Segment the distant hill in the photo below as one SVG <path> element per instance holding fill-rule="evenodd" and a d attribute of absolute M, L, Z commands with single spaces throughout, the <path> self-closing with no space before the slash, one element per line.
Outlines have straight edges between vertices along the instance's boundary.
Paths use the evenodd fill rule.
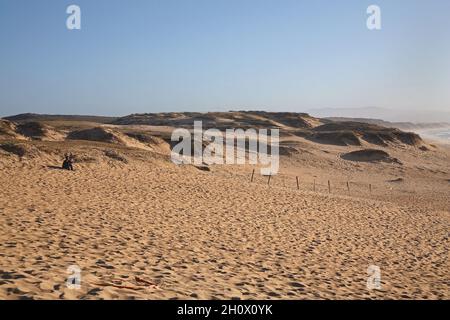
<path fill-rule="evenodd" d="M 415 133 L 401 131 L 396 124 L 377 119 L 317 118 L 305 113 L 253 111 L 231 111 L 229 112 L 211 112 L 205 113 L 193 112 L 133 114 L 122 117 L 101 117 L 91 116 L 23 114 L 6 118 L 10 123 L 4 123 L 3 128 L 4 136 L 10 136 L 16 134 L 34 139 L 49 139 L 56 140 L 57 133 L 66 133 L 65 139 L 74 140 L 86 140 L 110 142 L 124 141 L 130 138 L 141 142 L 142 135 L 126 132 L 128 126 L 145 125 L 192 129 L 195 121 L 202 121 L 203 129 L 215 128 L 221 130 L 242 128 L 246 129 L 250 128 L 259 129 L 279 128 L 282 136 L 300 137 L 317 143 L 342 146 L 361 146 L 368 143 L 374 145 L 383 146 L 408 145 L 418 147 L 422 146 L 423 142 L 420 136 Z M 402 127 L 407 127 L 413 124 L 403 123 Z M 115 128 L 111 125 L 122 126 Z M 46 125 L 39 125 L 40 121 Z"/>
<path fill-rule="evenodd" d="M 404 130 L 420 130 L 433 129 L 446 128 L 450 127 L 450 123 L 445 122 L 427 123 L 398 122 L 391 122 L 379 119 L 361 118 L 336 117 L 335 117 L 327 117 L 323 119 L 330 120 L 334 122 L 357 122 L 364 123 L 373 124 L 386 127 L 394 128 L 398 128 Z"/>
<path fill-rule="evenodd" d="M 4 117 L 3 119 L 14 122 L 18 123 L 23 122 L 50 121 L 84 121 L 100 123 L 109 123 L 115 120 L 117 117 L 96 116 L 84 115 L 51 115 L 45 114 L 23 113 L 25 114 L 20 114 L 12 116 Z"/>
<path fill-rule="evenodd" d="M 400 110 L 375 107 L 368 107 L 364 108 L 329 108 L 311 109 L 307 111 L 311 115 L 322 118 L 328 118 L 332 117 L 337 118 L 382 119 L 382 120 L 392 122 L 429 123 L 450 122 L 450 111 L 429 110 L 426 108 L 419 110 Z"/>
<path fill-rule="evenodd" d="M 304 113 L 273 112 L 255 111 L 232 111 L 228 112 L 217 112 L 199 113 L 195 112 L 173 113 L 156 113 L 134 114 L 119 118 L 110 123 L 120 125 L 144 125 L 163 126 L 192 127 L 195 121 L 202 121 L 204 128 L 216 128 L 220 129 L 233 128 L 271 128 L 271 127 L 303 129 L 312 128 L 321 124 L 321 120 Z"/>
<path fill-rule="evenodd" d="M 371 124 L 362 122 L 349 121 L 347 122 L 331 122 L 320 126 L 313 129 L 314 133 L 312 136 L 315 140 L 321 140 L 321 139 L 333 141 L 333 144 L 344 145 L 361 145 L 361 140 L 365 141 L 369 143 L 382 146 L 386 146 L 399 143 L 415 146 L 420 146 L 423 142 L 419 135 L 411 132 L 405 132 L 397 128 L 386 127 L 375 124 Z"/>

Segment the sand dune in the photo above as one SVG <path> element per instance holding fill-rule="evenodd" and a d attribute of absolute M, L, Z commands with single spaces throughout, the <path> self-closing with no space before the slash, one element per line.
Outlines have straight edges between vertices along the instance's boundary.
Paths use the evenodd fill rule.
<path fill-rule="evenodd" d="M 23 123 L 19 123 L 17 126 L 16 131 L 21 135 L 27 138 L 34 140 L 51 141 L 60 140 L 64 139 L 64 134 L 55 130 L 55 129 L 47 125 L 43 124 L 39 122 L 27 122 Z"/>
<path fill-rule="evenodd" d="M 395 163 L 347 161 L 341 155 L 362 149 L 358 146 L 327 145 L 296 136 L 284 139 L 280 173 L 267 184 L 267 177 L 256 175 L 251 183 L 252 166 L 210 166 L 206 172 L 189 165 L 177 166 L 170 162 L 167 141 L 147 131 L 130 126 L 104 127 L 98 124 L 102 131 L 113 135 L 112 139 L 65 140 L 57 141 L 0 141 L 0 178 L 2 182 L 0 193 L 0 299 L 330 299 L 449 299 L 449 241 L 450 205 L 449 200 L 450 150 L 442 145 L 425 151 L 413 145 L 402 144 L 376 148 L 403 162 L 401 166 Z M 380 266 L 382 289 L 370 290 L 366 287 L 369 265 Z M 67 270 L 72 264 L 81 268 L 81 288 L 76 290 L 66 287 Z M 60 170 L 62 155 L 67 152 L 75 153 L 75 172 Z M 361 144 L 369 149 L 377 146 L 363 140 Z M 326 182 L 331 181 L 331 194 Z M 297 189 L 296 176 L 300 181 Z"/>
<path fill-rule="evenodd" d="M 25 137 L 21 136 L 17 131 L 16 133 L 17 128 L 15 124 L 7 120 L 1 119 L 0 120 L 0 139 L 25 139 Z"/>

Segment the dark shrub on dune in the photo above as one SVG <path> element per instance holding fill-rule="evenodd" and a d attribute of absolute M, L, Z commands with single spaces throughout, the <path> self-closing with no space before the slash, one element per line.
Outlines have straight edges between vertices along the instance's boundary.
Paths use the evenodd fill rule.
<path fill-rule="evenodd" d="M 361 162 L 381 162 L 396 163 L 400 164 L 400 161 L 396 159 L 391 157 L 388 153 L 382 150 L 372 149 L 364 149 L 342 154 L 341 158 L 345 160 Z"/>
<path fill-rule="evenodd" d="M 351 131 L 344 131 L 332 132 L 321 131 L 317 132 L 314 132 L 306 138 L 319 143 L 335 145 L 342 146 L 360 146 L 361 143 L 358 137 Z"/>
<path fill-rule="evenodd" d="M 29 150 L 23 145 L 12 143 L 3 143 L 5 144 L 0 144 L 0 149 L 1 149 L 9 153 L 16 155 L 20 157 L 24 157 L 28 152 Z"/>
<path fill-rule="evenodd" d="M 27 122 L 25 123 L 19 124 L 17 127 L 17 132 L 23 135 L 24 136 L 37 139 L 42 137 L 46 135 L 47 131 L 47 127 L 44 125 L 38 122 Z"/>
<path fill-rule="evenodd" d="M 322 125 L 313 129 L 314 132 L 323 134 L 325 132 L 329 134 L 334 133 L 338 137 L 344 132 L 351 132 L 356 138 L 360 138 L 365 141 L 377 145 L 385 146 L 392 144 L 400 143 L 415 146 L 421 145 L 422 140 L 419 135 L 409 132 L 404 132 L 398 129 L 383 127 L 378 125 L 358 122 L 346 121 L 348 122 L 333 122 Z"/>
<path fill-rule="evenodd" d="M 67 139 L 72 140 L 83 140 L 103 142 L 112 143 L 120 143 L 121 139 L 113 132 L 107 129 L 100 127 L 99 127 L 89 129 L 73 131 L 67 135 Z"/>

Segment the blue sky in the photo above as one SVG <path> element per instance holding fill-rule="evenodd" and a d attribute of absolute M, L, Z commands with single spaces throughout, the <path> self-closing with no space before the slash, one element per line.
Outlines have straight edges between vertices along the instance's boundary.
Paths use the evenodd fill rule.
<path fill-rule="evenodd" d="M 0 0 L 0 116 L 27 112 L 69 114 L 123 115 L 136 112 L 212 111 L 236 109 L 254 109 L 278 111 L 304 111 L 312 108 L 376 106 L 386 108 L 450 111 L 450 2 L 446 0 L 370 0 L 313 1 L 289 0 L 122 0 Z M 371 4 L 380 5 L 382 12 L 382 31 L 369 31 L 366 27 L 366 9 Z M 80 5 L 82 14 L 82 30 L 69 31 L 66 27 L 66 7 L 71 4 Z"/>

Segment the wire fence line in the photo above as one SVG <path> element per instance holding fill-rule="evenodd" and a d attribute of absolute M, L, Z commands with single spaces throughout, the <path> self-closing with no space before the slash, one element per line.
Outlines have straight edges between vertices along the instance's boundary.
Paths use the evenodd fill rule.
<path fill-rule="evenodd" d="M 383 184 L 379 182 L 365 182 L 350 180 L 328 178 L 318 178 L 304 175 L 293 175 L 282 173 L 275 175 L 265 175 L 258 174 L 254 168 L 245 175 L 241 175 L 243 179 L 248 179 L 248 182 L 269 187 L 285 188 L 293 190 L 305 191 L 309 191 L 326 194 L 333 194 L 351 196 L 366 196 L 374 197 L 381 196 L 385 197 L 387 193 L 395 193 L 406 197 L 415 195 L 414 191 L 404 189 L 399 185 L 395 185 L 395 182 L 387 182 Z"/>

